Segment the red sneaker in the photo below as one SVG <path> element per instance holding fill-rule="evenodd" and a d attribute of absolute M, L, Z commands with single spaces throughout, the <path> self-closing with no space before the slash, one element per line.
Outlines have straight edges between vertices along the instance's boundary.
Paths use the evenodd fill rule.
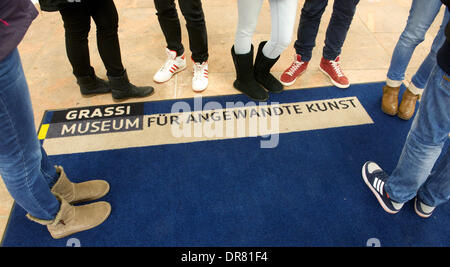
<path fill-rule="evenodd" d="M 296 80 L 307 68 L 309 61 L 302 61 L 301 59 L 301 55 L 296 54 L 295 57 L 294 61 L 289 68 L 284 71 L 280 78 L 280 82 L 285 86 L 290 86 L 294 84 Z"/>
<path fill-rule="evenodd" d="M 334 60 L 326 60 L 326 59 L 322 57 L 322 58 L 319 68 L 323 73 L 329 77 L 332 83 L 336 86 L 340 88 L 348 88 L 350 85 L 348 78 L 345 76 L 339 64 L 340 57 L 339 56 Z"/>

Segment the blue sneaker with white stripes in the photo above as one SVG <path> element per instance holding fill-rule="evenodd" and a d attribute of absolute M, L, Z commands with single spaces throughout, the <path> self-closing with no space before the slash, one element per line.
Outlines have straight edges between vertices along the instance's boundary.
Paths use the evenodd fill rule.
<path fill-rule="evenodd" d="M 397 203 L 391 200 L 387 192 L 385 191 L 384 186 L 387 179 L 389 177 L 387 173 L 382 170 L 375 162 L 369 161 L 363 165 L 362 170 L 362 177 L 366 184 L 371 190 L 377 199 L 384 210 L 389 213 L 392 214 L 398 213 L 404 203 Z"/>
<path fill-rule="evenodd" d="M 431 216 L 433 211 L 435 208 L 436 207 L 429 206 L 424 203 L 416 196 L 415 200 L 414 201 L 414 207 L 416 214 L 423 218 L 427 218 Z"/>

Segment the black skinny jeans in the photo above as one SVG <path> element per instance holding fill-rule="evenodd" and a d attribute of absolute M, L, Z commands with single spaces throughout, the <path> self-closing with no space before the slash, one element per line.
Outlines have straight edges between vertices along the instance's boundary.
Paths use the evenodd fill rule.
<path fill-rule="evenodd" d="M 208 46 L 206 25 L 201 0 L 178 0 L 181 12 L 186 20 L 186 24 L 189 36 L 189 43 L 192 54 L 192 59 L 196 62 L 202 63 L 208 60 Z M 159 22 L 167 43 L 167 48 L 177 52 L 177 55 L 182 55 L 184 52 L 184 48 L 181 41 L 182 37 L 180 23 L 175 3 L 175 0 L 154 0 L 155 6 Z"/>
<path fill-rule="evenodd" d="M 74 75 L 79 77 L 84 76 L 93 75 L 94 71 L 90 63 L 90 59 L 88 43 L 88 37 L 90 29 L 91 17 L 93 18 L 97 28 L 97 44 L 99 53 L 107 71 L 107 75 L 115 77 L 123 75 L 125 70 L 122 64 L 120 48 L 118 36 L 118 14 L 113 0 L 90 0 L 79 3 L 75 2 L 68 7 L 60 10 L 61 15 L 64 22 L 66 46 L 67 56 L 73 68 Z"/>

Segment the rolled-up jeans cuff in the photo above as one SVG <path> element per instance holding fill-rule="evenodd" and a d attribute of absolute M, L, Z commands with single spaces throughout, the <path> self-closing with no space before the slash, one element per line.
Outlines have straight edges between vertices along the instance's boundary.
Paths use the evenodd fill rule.
<path fill-rule="evenodd" d="M 413 82 L 412 81 L 409 85 L 408 90 L 415 95 L 419 95 L 421 96 L 424 90 L 423 88 L 418 88 L 420 87 L 415 86 Z"/>
<path fill-rule="evenodd" d="M 401 80 L 392 80 L 388 78 L 387 77 L 386 84 L 387 86 L 392 87 L 400 87 L 402 85 L 403 81 Z"/>

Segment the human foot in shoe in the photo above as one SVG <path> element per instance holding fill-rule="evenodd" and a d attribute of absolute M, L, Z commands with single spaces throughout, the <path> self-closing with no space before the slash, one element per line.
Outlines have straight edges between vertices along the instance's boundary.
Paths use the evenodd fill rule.
<path fill-rule="evenodd" d="M 186 68 L 186 61 L 185 56 L 184 54 L 179 56 L 177 56 L 177 52 L 175 51 L 170 50 L 166 48 L 167 58 L 166 62 L 164 64 L 153 77 L 154 81 L 158 83 L 162 83 L 166 82 L 172 78 L 174 74 L 178 73 Z"/>
<path fill-rule="evenodd" d="M 400 211 L 400 210 L 404 203 L 398 203 L 391 200 L 389 196 L 384 187 L 385 184 L 389 176 L 374 162 L 368 161 L 363 165 L 362 170 L 362 176 L 364 181 L 369 188 L 373 193 L 384 210 L 390 214 L 394 214 Z"/>
<path fill-rule="evenodd" d="M 207 88 L 209 79 L 208 76 L 208 62 L 199 63 L 195 62 L 194 61 L 193 72 L 192 87 L 193 91 L 197 92 L 201 92 L 205 90 Z"/>
<path fill-rule="evenodd" d="M 350 84 L 348 79 L 344 74 L 339 63 L 340 59 L 339 55 L 335 60 L 328 60 L 324 58 L 321 60 L 319 68 L 325 75 L 329 77 L 332 83 L 336 86 L 343 89 L 347 88 L 351 85 Z"/>
<path fill-rule="evenodd" d="M 307 68 L 309 61 L 303 61 L 300 54 L 296 54 L 293 62 L 288 69 L 286 69 L 283 73 L 280 78 L 280 82 L 285 86 L 290 86 L 294 84 L 296 82 L 297 78 L 305 72 Z"/>

